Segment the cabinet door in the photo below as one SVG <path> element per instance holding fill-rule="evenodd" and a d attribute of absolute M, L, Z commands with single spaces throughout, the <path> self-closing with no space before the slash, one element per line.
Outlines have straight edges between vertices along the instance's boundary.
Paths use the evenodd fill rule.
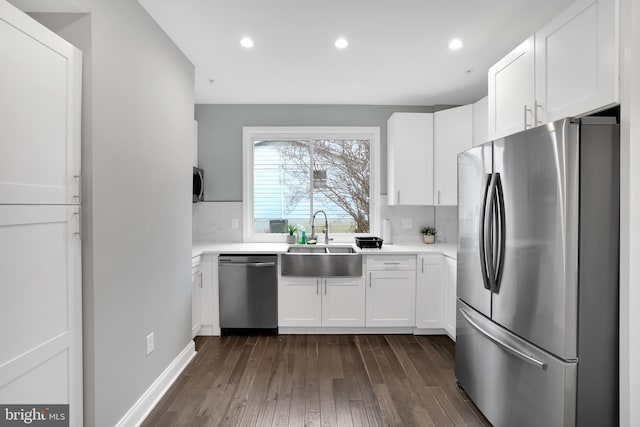
<path fill-rule="evenodd" d="M 533 111 L 534 107 L 534 75 L 535 69 L 534 36 L 531 36 L 501 60 L 489 69 L 488 76 L 488 111 L 489 121 L 488 125 L 489 139 L 496 139 L 531 127 L 534 121 Z"/>
<path fill-rule="evenodd" d="M 322 326 L 329 327 L 361 327 L 365 326 L 365 293 L 364 278 L 359 277 L 355 278 L 329 278 L 321 279 L 322 290 L 323 294 L 322 299 Z"/>
<path fill-rule="evenodd" d="M 445 329 L 448 335 L 455 341 L 456 337 L 456 302 L 457 294 L 456 290 L 457 278 L 457 264 L 455 260 L 445 257 L 445 275 L 444 279 L 445 283 L 445 311 L 444 313 Z"/>
<path fill-rule="evenodd" d="M 537 112 L 538 125 L 570 116 L 582 115 L 618 102 L 618 51 L 616 39 L 616 29 L 615 0 L 579 0 L 557 17 L 535 35 L 536 69 L 536 98 L 540 106 Z"/>
<path fill-rule="evenodd" d="M 2 74 L 0 81 L 0 204 L 79 204 L 81 73 L 81 52 L 49 30 L 6 2 L 0 2 L 0 38 L 2 45 L 0 56 L 0 67 Z"/>
<path fill-rule="evenodd" d="M 388 190 L 388 205 L 433 205 L 433 113 L 394 113 L 387 122 Z"/>
<path fill-rule="evenodd" d="M 321 282 L 321 278 L 287 277 L 280 277 L 278 285 L 278 325 L 290 327 L 317 326 L 321 326 L 321 296 L 320 292 Z"/>
<path fill-rule="evenodd" d="M 0 207 L 0 336 L 2 340 L 0 347 L 0 403 L 5 404 L 19 404 L 42 402 L 57 404 L 69 404 L 71 426 L 80 426 L 82 422 L 82 333 L 81 323 L 82 311 L 81 256 L 78 216 L 79 206 L 24 206 L 10 205 Z"/>
<path fill-rule="evenodd" d="M 457 205 L 457 154 L 472 147 L 473 134 L 472 130 L 473 120 L 473 105 L 464 106 L 441 111 L 434 113 L 434 135 L 435 157 L 434 161 L 435 181 L 435 205 Z"/>
<path fill-rule="evenodd" d="M 415 323 L 415 297 L 416 271 L 399 271 L 373 271 L 368 273 L 368 285 L 366 289 L 366 326 L 371 327 L 413 327 Z"/>
<path fill-rule="evenodd" d="M 195 276 L 192 276 L 192 338 L 196 336 L 199 332 L 202 324 L 202 282 L 202 272 L 198 272 Z"/>
<path fill-rule="evenodd" d="M 415 326 L 418 328 L 444 328 L 444 310 L 445 298 L 444 275 L 444 257 L 441 255 L 423 255 L 418 258 L 418 266 L 416 296 L 416 322 Z"/>

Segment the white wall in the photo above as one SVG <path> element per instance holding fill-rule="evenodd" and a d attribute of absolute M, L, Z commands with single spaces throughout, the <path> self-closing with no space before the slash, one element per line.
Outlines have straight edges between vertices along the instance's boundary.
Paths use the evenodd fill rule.
<path fill-rule="evenodd" d="M 83 243 L 83 285 L 85 384 L 85 426 L 114 426 L 191 340 L 191 179 L 194 106 L 194 67 L 135 0 L 78 0 L 89 15 L 33 14 L 36 18 L 84 51 L 83 138 L 83 218 L 86 231 Z M 155 353 L 145 356 L 145 336 L 155 332 Z"/>
<path fill-rule="evenodd" d="M 620 0 L 621 46 L 621 79 L 620 83 L 621 107 L 621 218 L 620 325 L 620 370 L 621 426 L 631 427 L 640 426 L 640 340 L 640 267 L 638 260 L 640 256 L 640 95 L 640 4 L 635 0 Z"/>

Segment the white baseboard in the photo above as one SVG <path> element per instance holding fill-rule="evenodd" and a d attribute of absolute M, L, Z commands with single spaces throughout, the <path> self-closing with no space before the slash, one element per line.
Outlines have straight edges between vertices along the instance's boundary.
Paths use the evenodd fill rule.
<path fill-rule="evenodd" d="M 220 328 L 215 328 L 211 325 L 202 325 L 199 331 L 198 331 L 197 335 L 202 336 L 220 336 L 221 334 Z"/>
<path fill-rule="evenodd" d="M 143 394 L 116 425 L 116 427 L 138 427 L 152 410 L 195 355 L 195 343 L 191 339 L 188 344 L 182 351 Z"/>
<path fill-rule="evenodd" d="M 413 335 L 447 335 L 446 329 L 442 328 L 414 328 L 413 331 Z"/>

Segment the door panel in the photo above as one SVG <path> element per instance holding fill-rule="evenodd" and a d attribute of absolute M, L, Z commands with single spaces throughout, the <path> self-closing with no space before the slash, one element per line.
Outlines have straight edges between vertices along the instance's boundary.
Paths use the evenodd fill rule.
<path fill-rule="evenodd" d="M 501 174 L 506 212 L 506 243 L 503 277 L 497 294 L 493 294 L 492 307 L 493 320 L 525 339 L 563 359 L 576 359 L 577 313 L 577 276 L 578 176 L 578 127 L 567 120 L 562 120 L 505 138 L 494 142 L 495 171 Z"/>
<path fill-rule="evenodd" d="M 457 315 L 456 368 L 456 376 L 466 392 L 491 423 L 497 427 L 504 426 L 534 427 L 543 426 L 575 426 L 577 363 L 568 363 L 532 346 L 479 314 L 469 307 L 459 302 Z"/>
<path fill-rule="evenodd" d="M 458 157 L 458 229 L 457 276 L 458 280 L 457 291 L 457 296 L 486 316 L 490 316 L 491 293 L 485 289 L 482 277 L 483 275 L 480 260 L 480 247 L 479 234 L 485 181 L 492 170 L 492 143 L 490 142 L 461 153 Z"/>
<path fill-rule="evenodd" d="M 79 204 L 81 58 L 81 52 L 9 4 L 3 2 L 0 6 L 0 38 L 3 42 L 3 48 L 0 54 L 0 67 L 2 74 L 0 81 L 0 127 L 2 134 L 0 141 L 0 204 Z"/>
<path fill-rule="evenodd" d="M 322 325 L 326 327 L 361 327 L 365 326 L 365 293 L 364 280 L 361 276 L 356 278 L 328 278 L 320 279 L 321 281 L 323 295 L 322 300 Z"/>
<path fill-rule="evenodd" d="M 79 229 L 77 206 L 12 206 L 0 206 L 0 271 L 2 275 L 0 305 L 0 335 L 4 341 L 0 349 L 0 401 L 7 403 L 45 402 L 55 404 L 69 403 L 73 418 L 72 425 L 78 425 L 81 413 L 81 395 L 82 390 L 80 241 L 76 234 Z"/>

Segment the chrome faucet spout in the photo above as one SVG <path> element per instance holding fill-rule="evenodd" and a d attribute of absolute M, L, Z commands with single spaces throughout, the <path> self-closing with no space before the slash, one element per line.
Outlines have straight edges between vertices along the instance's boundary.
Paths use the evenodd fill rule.
<path fill-rule="evenodd" d="M 331 239 L 329 238 L 329 234 L 328 219 L 325 211 L 321 210 L 318 210 L 313 214 L 311 224 L 311 234 L 313 239 L 317 238 L 316 237 L 315 232 L 315 219 L 317 215 L 317 214 L 321 213 L 324 215 L 325 221 L 325 228 L 324 233 L 325 237 L 325 241 L 324 243 L 328 244 Z"/>

